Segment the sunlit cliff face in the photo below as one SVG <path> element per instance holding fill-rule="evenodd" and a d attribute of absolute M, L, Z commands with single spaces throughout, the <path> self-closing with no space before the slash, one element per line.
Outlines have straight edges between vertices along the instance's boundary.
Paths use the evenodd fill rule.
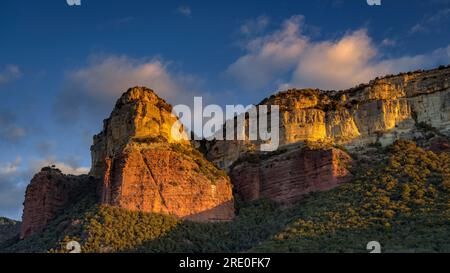
<path fill-rule="evenodd" d="M 404 74 L 371 81 L 369 85 L 362 85 L 356 88 L 339 92 L 331 92 L 315 90 L 293 90 L 282 92 L 263 101 L 263 104 L 274 105 L 280 105 L 280 146 L 307 141 L 346 145 L 349 149 L 363 147 L 369 144 L 378 143 L 384 146 L 391 144 L 398 138 L 412 139 L 416 136 L 418 124 L 427 124 L 444 134 L 450 135 L 450 68 L 444 68 L 429 71 Z M 252 143 L 238 142 L 230 143 L 218 142 L 209 149 L 211 159 L 226 166 L 238 158 L 240 153 L 251 148 Z"/>

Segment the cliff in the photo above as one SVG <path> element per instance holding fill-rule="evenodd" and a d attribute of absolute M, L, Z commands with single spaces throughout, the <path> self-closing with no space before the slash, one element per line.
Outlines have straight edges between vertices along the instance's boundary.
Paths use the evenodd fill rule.
<path fill-rule="evenodd" d="M 230 175 L 236 192 L 243 201 L 251 201 L 263 198 L 267 198 L 277 202 L 285 206 L 291 206 L 310 193 L 320 191 L 325 191 L 334 188 L 343 183 L 351 181 L 352 176 L 348 170 L 348 168 L 352 163 L 350 156 L 341 150 L 333 148 L 322 149 L 296 148 L 259 160 L 246 160 L 231 169 Z"/>
<path fill-rule="evenodd" d="M 176 133 L 171 133 L 172 125 L 179 120 L 171 113 L 172 107 L 159 97 L 150 89 L 136 87 L 128 90 L 118 101 L 110 117 L 104 123 L 103 131 L 98 135 L 94 137 L 94 143 L 91 149 L 92 153 L 92 166 L 91 175 L 101 180 L 100 193 L 102 203 L 124 208 L 135 211 L 163 213 L 198 221 L 214 221 L 229 220 L 234 217 L 234 206 L 231 183 L 226 174 L 204 159 L 202 154 L 196 151 L 187 140 L 182 125 Z"/>
<path fill-rule="evenodd" d="M 26 190 L 20 235 L 21 240 L 22 239 L 40 232 L 44 229 L 48 222 L 63 212 L 81 198 L 91 189 L 95 189 L 96 180 L 85 175 L 77 176 L 63 174 L 60 170 L 50 167 L 46 167 L 34 176 Z"/>
<path fill-rule="evenodd" d="M 220 167 L 229 171 L 236 193 L 244 200 L 253 200 L 264 197 L 290 206 L 311 192 L 330 189 L 344 182 L 352 181 L 348 168 L 352 160 L 346 152 L 331 147 L 341 146 L 355 153 L 364 153 L 370 145 L 388 146 L 398 139 L 412 139 L 425 138 L 427 134 L 426 129 L 434 134 L 450 136 L 450 66 L 432 70 L 407 73 L 381 78 L 348 90 L 338 91 L 326 91 L 314 89 L 292 90 L 284 91 L 265 99 L 257 105 L 278 105 L 280 109 L 280 124 L 279 128 L 280 146 L 274 157 L 269 153 L 259 152 L 260 141 L 249 141 L 248 136 L 248 121 L 244 123 L 244 131 L 247 137 L 244 141 L 205 141 L 197 142 L 197 146 L 205 153 L 206 157 Z M 319 149 L 304 149 L 309 145 L 322 147 Z"/>
<path fill-rule="evenodd" d="M 280 105 L 280 147 L 299 142 L 317 142 L 342 145 L 351 150 L 356 151 L 365 147 L 370 144 L 378 143 L 384 146 L 390 145 L 397 139 L 412 139 L 421 137 L 419 127 L 425 126 L 434 129 L 441 134 L 450 136 L 450 67 L 440 67 L 439 69 L 406 73 L 373 80 L 369 83 L 348 90 L 338 91 L 325 91 L 313 89 L 293 90 L 284 91 L 263 100 L 259 105 Z M 259 141 L 215 141 L 204 145 L 204 151 L 207 157 L 221 167 L 226 168 L 239 158 L 242 153 L 249 151 L 258 150 Z M 248 125 L 243 129 L 248 133 Z"/>
<path fill-rule="evenodd" d="M 160 139 L 172 143 L 182 143 L 187 144 L 184 133 L 184 129 L 181 125 L 178 132 L 171 132 L 172 125 L 179 119 L 171 114 L 172 106 L 156 95 L 152 90 L 141 87 L 130 88 L 130 89 L 119 98 L 109 118 L 105 120 L 102 132 L 94 136 L 93 144 L 91 148 L 92 166 L 90 174 L 97 178 L 102 178 L 104 174 L 106 166 L 107 158 L 113 158 L 115 154 L 121 153 L 127 145 L 135 140 L 145 139 L 149 142 Z"/>
<path fill-rule="evenodd" d="M 226 221 L 234 218 L 234 205 L 231 182 L 226 174 L 204 158 L 186 139 L 184 128 L 180 125 L 179 130 L 172 132 L 172 125 L 179 120 L 171 114 L 172 107 L 156 95 L 151 89 L 136 87 L 128 90 L 117 102 L 109 118 L 105 120 L 102 132 L 94 137 L 94 142 L 91 148 L 92 166 L 89 176 L 77 176 L 65 175 L 58 170 L 50 167 L 44 168 L 40 173 L 36 174 L 27 188 L 24 204 L 23 220 L 20 237 L 25 238 L 42 231 L 50 221 L 70 207 L 81 193 L 88 191 L 87 186 L 98 193 L 99 203 L 126 209 L 132 211 L 162 213 L 196 221 Z"/>

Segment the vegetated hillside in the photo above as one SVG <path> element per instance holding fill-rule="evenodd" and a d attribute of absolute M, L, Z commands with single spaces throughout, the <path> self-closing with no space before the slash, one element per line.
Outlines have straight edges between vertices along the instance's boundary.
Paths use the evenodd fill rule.
<path fill-rule="evenodd" d="M 345 185 L 332 191 L 312 197 L 301 208 L 302 216 L 295 220 L 269 240 L 255 247 L 251 251 L 307 252 L 312 251 L 363 251 L 368 241 L 379 241 L 385 251 L 400 252 L 433 252 L 450 251 L 450 153 L 436 153 L 418 148 L 415 143 L 408 141 L 398 141 L 388 149 L 388 157 L 377 164 L 359 164 L 354 183 Z"/>
<path fill-rule="evenodd" d="M 0 217 L 0 246 L 7 241 L 10 240 L 18 235 L 20 231 L 20 222 L 6 218 L 2 217 Z"/>
<path fill-rule="evenodd" d="M 366 245 L 370 240 L 381 242 L 383 252 L 450 252 L 450 152 L 437 153 L 420 148 L 412 141 L 398 141 L 388 148 L 373 147 L 369 153 L 358 157 L 358 163 L 354 169 L 354 181 L 327 192 L 315 193 L 294 207 L 282 210 L 276 204 L 264 200 L 243 204 L 237 201 L 237 217 L 233 222 L 211 223 L 196 223 L 179 220 L 172 216 L 128 211 L 114 207 L 97 205 L 93 197 L 88 196 L 65 213 L 51 222 L 45 231 L 3 249 L 3 251 L 49 251 L 54 252 L 65 251 L 65 243 L 72 240 L 80 241 L 83 252 L 290 252 L 367 252 Z"/>

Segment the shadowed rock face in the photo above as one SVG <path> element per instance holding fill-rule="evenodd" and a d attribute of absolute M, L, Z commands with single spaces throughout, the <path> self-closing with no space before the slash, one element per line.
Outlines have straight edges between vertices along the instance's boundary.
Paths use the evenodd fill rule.
<path fill-rule="evenodd" d="M 232 168 L 230 175 L 234 185 L 236 193 L 245 201 L 250 201 L 262 198 L 267 198 L 287 206 L 292 205 L 308 194 L 313 192 L 329 190 L 343 183 L 351 181 L 352 176 L 347 169 L 352 162 L 350 156 L 341 150 L 333 148 L 321 149 L 296 148 L 279 155 L 274 156 L 256 163 L 252 163 L 244 162 Z"/>
<path fill-rule="evenodd" d="M 48 167 L 46 167 L 34 176 L 27 188 L 25 196 L 24 207 L 20 236 L 21 239 L 40 232 L 44 229 L 48 222 L 61 213 L 75 202 L 87 191 L 94 188 L 97 181 L 92 178 L 85 175 L 78 176 L 66 175 L 62 174 L 59 170 Z"/>
<path fill-rule="evenodd" d="M 171 214 L 180 217 L 198 221 L 214 221 L 229 220 L 234 217 L 234 206 L 231 183 L 226 174 L 204 159 L 202 154 L 196 151 L 186 139 L 182 127 L 175 135 L 171 133 L 172 126 L 178 119 L 171 114 L 172 107 L 155 95 L 153 91 L 139 87 L 128 90 L 118 101 L 109 119 L 104 121 L 104 130 L 98 135 L 94 137 L 94 144 L 91 149 L 93 162 L 91 174 L 103 180 L 100 188 L 101 202 L 135 211 L 151 212 Z"/>

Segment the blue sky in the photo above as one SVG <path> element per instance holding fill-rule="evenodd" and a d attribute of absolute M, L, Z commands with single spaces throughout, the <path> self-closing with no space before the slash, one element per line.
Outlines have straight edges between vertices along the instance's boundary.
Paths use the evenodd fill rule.
<path fill-rule="evenodd" d="M 450 0 L 411 1 L 401 0 L 382 0 L 382 6 L 368 6 L 365 0 L 257 1 L 207 1 L 81 0 L 81 6 L 68 6 L 65 0 L 0 0 L 0 150 L 0 215 L 20 219 L 25 188 L 34 172 L 45 165 L 55 164 L 68 173 L 83 173 L 89 169 L 92 135 L 99 132 L 103 119 L 109 115 L 114 102 L 126 88 L 136 85 L 146 85 L 173 104 L 182 103 L 191 104 L 194 95 L 203 96 L 206 102 L 222 104 L 245 104 L 256 103 L 274 92 L 291 87 L 316 87 L 324 89 L 344 89 L 366 81 L 376 76 L 450 63 Z"/>

